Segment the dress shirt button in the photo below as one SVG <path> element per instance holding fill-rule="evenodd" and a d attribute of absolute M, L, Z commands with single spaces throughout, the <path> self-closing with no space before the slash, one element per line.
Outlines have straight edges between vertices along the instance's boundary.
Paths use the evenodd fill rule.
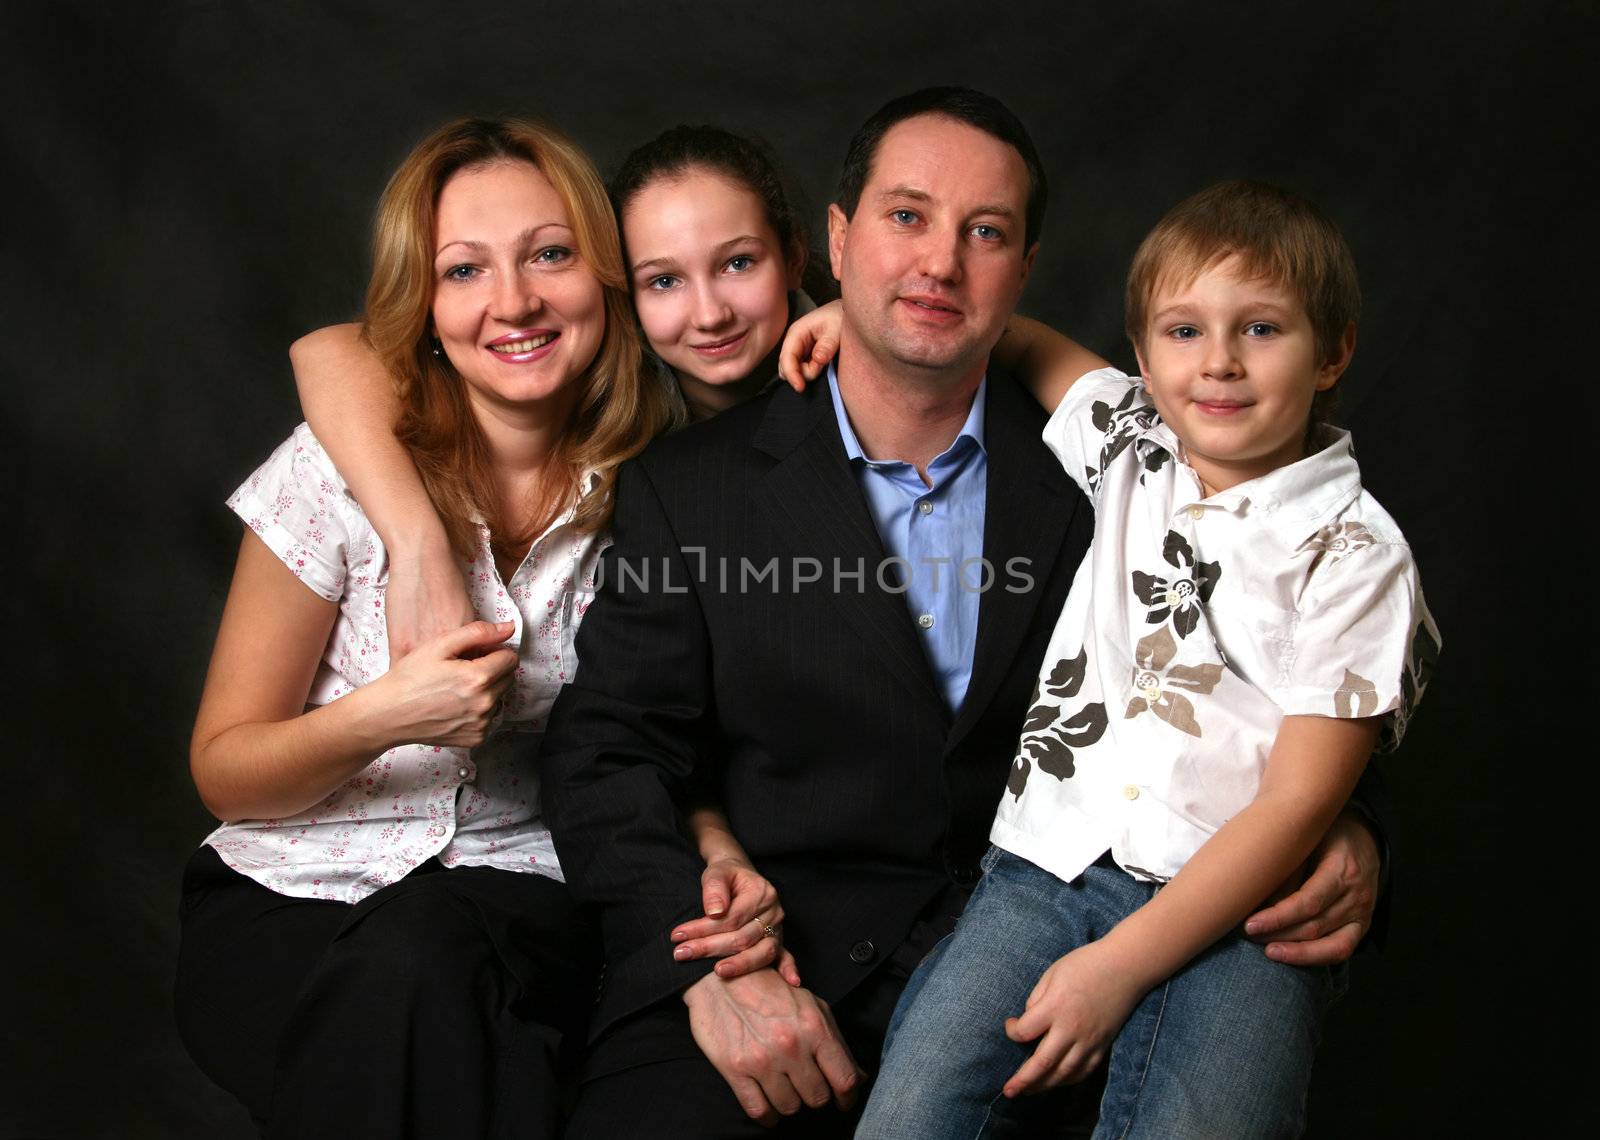
<path fill-rule="evenodd" d="M 863 939 L 857 942 L 850 948 L 849 955 L 852 961 L 858 964 L 864 965 L 874 961 L 877 955 L 876 947 L 871 941 Z"/>
<path fill-rule="evenodd" d="M 918 511 L 923 515 L 930 515 L 933 511 L 934 507 L 930 500 L 925 498 L 918 501 L 917 506 Z"/>
<path fill-rule="evenodd" d="M 1130 801 L 1135 800 L 1139 797 L 1140 792 L 1138 787 L 1132 784 L 1124 786 L 1123 793 L 1126 799 Z"/>
<path fill-rule="evenodd" d="M 1188 514 L 1191 519 L 1198 520 L 1204 515 L 1204 509 L 1197 504 L 1188 508 Z"/>
<path fill-rule="evenodd" d="M 442 837 L 446 832 L 446 828 L 442 825 L 435 825 L 429 828 L 429 835 L 436 837 Z"/>
<path fill-rule="evenodd" d="M 924 613 L 917 618 L 917 623 L 919 627 L 925 630 L 933 628 L 934 622 L 934 616 L 930 613 Z"/>

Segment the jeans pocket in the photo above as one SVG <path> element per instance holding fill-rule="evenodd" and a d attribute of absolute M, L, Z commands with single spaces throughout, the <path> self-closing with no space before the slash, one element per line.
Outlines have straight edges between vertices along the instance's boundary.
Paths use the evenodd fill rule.
<path fill-rule="evenodd" d="M 1003 853 L 1003 849 L 991 844 L 979 862 L 979 867 L 982 872 L 987 874 L 998 860 Z"/>

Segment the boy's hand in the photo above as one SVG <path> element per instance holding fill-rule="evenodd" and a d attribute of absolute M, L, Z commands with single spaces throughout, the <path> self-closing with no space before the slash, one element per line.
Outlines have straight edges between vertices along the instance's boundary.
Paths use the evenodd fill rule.
<path fill-rule="evenodd" d="M 784 914 L 775 888 L 746 859 L 727 855 L 709 862 L 702 874 L 702 893 L 706 916 L 680 925 L 671 932 L 675 959 L 686 960 L 707 957 L 722 957 L 714 968 L 719 977 L 733 978 L 770 965 L 793 987 L 802 985 L 793 955 L 782 947 L 782 925 Z"/>
<path fill-rule="evenodd" d="M 1018 1044 L 1040 1039 L 1033 1054 L 1005 1084 L 1003 1091 L 1008 1099 L 1083 1080 L 1103 1063 L 1109 1047 L 1144 991 L 1129 985 L 1128 974 L 1099 943 L 1091 943 L 1060 958 L 1045 971 L 1027 999 L 1023 1015 L 1006 1019 L 1005 1033 Z"/>
<path fill-rule="evenodd" d="M 807 384 L 818 376 L 824 367 L 838 353 L 842 320 L 842 302 L 834 301 L 799 317 L 791 324 L 782 343 L 778 364 L 779 375 L 798 392 L 803 392 Z"/>

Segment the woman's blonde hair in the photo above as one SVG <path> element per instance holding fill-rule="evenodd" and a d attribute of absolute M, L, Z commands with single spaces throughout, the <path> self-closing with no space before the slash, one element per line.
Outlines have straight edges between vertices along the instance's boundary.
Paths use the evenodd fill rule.
<path fill-rule="evenodd" d="M 394 432 L 411 455 L 456 550 L 467 558 L 477 549 L 474 515 L 488 524 L 498 554 L 525 551 L 536 535 L 570 502 L 582 472 L 596 471 L 600 483 L 577 503 L 574 525 L 591 532 L 608 523 L 617 466 L 640 451 L 668 422 L 670 404 L 658 378 L 643 369 L 640 341 L 632 314 L 616 222 L 603 184 L 589 159 L 571 141 L 547 125 L 520 119 L 463 119 L 445 125 L 418 145 L 391 178 L 378 205 L 363 334 L 392 377 L 402 409 Z M 543 499 L 520 510 L 499 501 L 487 444 L 466 399 L 464 383 L 445 356 L 435 352 L 430 330 L 434 286 L 435 212 L 444 185 L 460 170 L 501 161 L 528 161 L 548 179 L 567 211 L 580 258 L 603 286 L 606 322 L 603 338 L 592 363 L 574 382 L 580 389 L 573 413 L 546 471 L 566 472 L 570 478 L 545 478 Z"/>

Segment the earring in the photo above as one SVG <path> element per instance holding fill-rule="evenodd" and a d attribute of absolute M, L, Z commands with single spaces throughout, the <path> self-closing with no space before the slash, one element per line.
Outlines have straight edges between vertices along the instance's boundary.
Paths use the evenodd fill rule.
<path fill-rule="evenodd" d="M 437 358 L 442 358 L 444 355 L 441 342 L 436 336 L 430 337 L 432 354 Z"/>

